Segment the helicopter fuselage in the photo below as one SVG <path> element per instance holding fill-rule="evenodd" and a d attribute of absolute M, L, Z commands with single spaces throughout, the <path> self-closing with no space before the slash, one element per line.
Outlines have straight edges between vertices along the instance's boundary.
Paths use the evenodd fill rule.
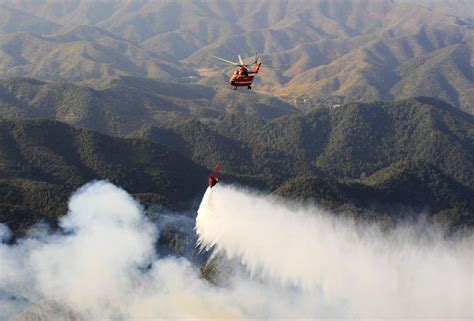
<path fill-rule="evenodd" d="M 230 84 L 235 87 L 233 88 L 237 90 L 237 87 L 246 87 L 251 90 L 251 86 L 255 77 L 254 75 L 258 74 L 261 64 L 256 62 L 257 66 L 258 67 L 254 70 L 250 70 L 244 66 L 240 66 L 240 68 L 236 71 L 234 73 L 230 79 Z"/>
<path fill-rule="evenodd" d="M 246 75 L 248 76 L 242 75 L 236 75 L 234 74 L 231 78 L 230 80 L 230 84 L 235 87 L 248 87 L 252 85 L 254 78 L 254 76 L 252 75 Z"/>

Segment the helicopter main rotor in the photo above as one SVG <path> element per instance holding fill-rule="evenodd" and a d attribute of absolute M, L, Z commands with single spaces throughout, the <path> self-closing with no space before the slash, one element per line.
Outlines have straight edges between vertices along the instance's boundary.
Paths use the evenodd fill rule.
<path fill-rule="evenodd" d="M 231 65 L 234 66 L 243 67 L 247 68 L 258 63 L 258 60 L 260 56 L 256 53 L 254 62 L 250 64 L 245 64 L 243 59 L 241 58 L 240 54 L 237 55 L 239 62 L 233 62 L 226 59 L 221 58 L 216 56 L 211 56 L 214 58 Z"/>

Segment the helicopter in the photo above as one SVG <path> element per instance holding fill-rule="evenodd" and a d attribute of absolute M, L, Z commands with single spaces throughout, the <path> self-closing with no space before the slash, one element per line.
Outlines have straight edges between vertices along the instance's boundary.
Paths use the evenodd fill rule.
<path fill-rule="evenodd" d="M 221 166 L 221 162 L 219 161 L 217 161 L 208 180 L 209 186 L 211 189 L 218 183 L 219 179 L 219 174 Z"/>
<path fill-rule="evenodd" d="M 259 63 L 259 57 L 258 52 L 255 56 L 254 62 L 250 64 L 245 64 L 243 60 L 240 55 L 237 55 L 239 61 L 238 63 L 227 60 L 219 57 L 213 56 L 215 58 L 221 61 L 231 65 L 239 67 L 239 69 L 234 72 L 230 79 L 230 85 L 234 87 L 234 90 L 237 90 L 238 87 L 247 87 L 247 89 L 251 90 L 253 81 L 255 77 L 254 75 L 258 74 L 258 73 L 262 64 L 261 60 Z M 249 70 L 248 68 L 253 65 L 257 66 L 255 70 Z"/>

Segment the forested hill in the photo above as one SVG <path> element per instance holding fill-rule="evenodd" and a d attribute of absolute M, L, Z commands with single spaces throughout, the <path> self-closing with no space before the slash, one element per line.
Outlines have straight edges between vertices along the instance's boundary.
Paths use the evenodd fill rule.
<path fill-rule="evenodd" d="M 10 121 L 2 120 L 0 124 L 0 202 L 1 222 L 7 224 L 16 232 L 44 219 L 55 224 L 57 218 L 66 213 L 66 202 L 71 193 L 80 186 L 93 180 L 106 179 L 122 187 L 146 204 L 156 204 L 171 208 L 188 208 L 196 195 L 200 195 L 207 186 L 207 170 L 169 149 L 154 142 L 135 139 L 127 139 L 108 136 L 87 130 L 74 128 L 65 124 L 48 120 L 26 120 Z"/>
<path fill-rule="evenodd" d="M 365 178 L 354 180 L 339 180 L 328 177 L 305 176 L 290 180 L 275 191 L 276 194 L 290 200 L 298 200 L 317 204 L 337 212 L 349 213 L 359 213 L 372 219 L 384 220 L 391 217 L 416 219 L 419 215 L 432 214 L 431 218 L 435 224 L 447 228 L 455 229 L 464 226 L 474 226 L 474 198 L 474 189 L 461 184 L 434 166 L 424 161 L 417 161 L 407 160 L 395 163 Z"/>
<path fill-rule="evenodd" d="M 446 213 L 457 224 L 469 224 L 472 211 L 471 192 L 474 188 L 474 117 L 438 99 L 421 97 L 393 102 L 354 103 L 338 105 L 320 105 L 301 112 L 278 99 L 264 95 L 235 93 L 231 90 L 217 90 L 206 86 L 163 83 L 147 79 L 125 77 L 113 78 L 84 86 L 48 83 L 30 79 L 8 79 L 0 81 L 0 116 L 11 119 L 1 121 L 1 140 L 2 210 L 6 223 L 27 225 L 46 217 L 53 218 L 64 212 L 66 196 L 76 187 L 92 179 L 106 178 L 125 188 L 144 201 L 174 208 L 189 206 L 189 202 L 205 188 L 208 171 L 218 159 L 222 161 L 223 181 L 242 184 L 270 192 L 278 190 L 278 194 L 315 200 L 332 208 L 350 208 L 359 213 L 377 208 L 395 218 L 406 192 L 415 185 L 423 192 L 414 199 L 407 198 L 406 206 L 415 212 L 427 209 L 429 214 Z M 233 104 L 231 108 L 223 103 L 230 97 Z M 60 120 L 82 128 L 77 128 L 52 120 Z M 322 192 L 320 186 L 328 186 L 328 192 Z M 112 133 L 123 138 L 103 135 Z M 17 220 L 22 215 L 29 219 Z"/>
<path fill-rule="evenodd" d="M 236 114 L 228 114 L 206 125 L 197 121 L 178 124 L 170 131 L 158 131 L 151 128 L 144 128 L 133 136 L 155 140 L 170 147 L 175 146 L 177 150 L 206 166 L 210 166 L 212 161 L 205 156 L 212 158 L 220 151 L 227 151 L 231 145 L 240 158 L 235 158 L 233 153 L 225 152 L 218 154 L 223 160 L 225 169 L 234 168 L 237 172 L 271 176 L 285 179 L 301 175 L 326 175 L 341 178 L 358 178 L 367 176 L 396 162 L 406 159 L 422 160 L 432 164 L 466 185 L 474 186 L 474 117 L 461 111 L 439 100 L 421 97 L 397 102 L 355 103 L 333 108 L 319 108 L 312 111 L 268 120 L 256 117 Z"/>
<path fill-rule="evenodd" d="M 216 88 L 200 85 L 171 83 L 142 78 L 128 77 L 111 77 L 100 81 L 88 82 L 86 86 L 61 83 L 50 83 L 28 78 L 12 78 L 0 79 L 0 117 L 10 119 L 46 118 L 58 120 L 73 125 L 92 129 L 112 135 L 124 135 L 141 128 L 144 124 L 169 127 L 175 123 L 188 119 L 215 118 L 228 112 L 272 118 L 293 113 L 298 111 L 286 102 L 271 96 L 253 93 L 242 93 L 226 88 Z"/>
<path fill-rule="evenodd" d="M 268 190 L 277 189 L 281 195 L 310 199 L 337 207 L 368 210 L 377 208 L 382 212 L 398 215 L 401 208 L 405 211 L 436 213 L 448 210 L 463 222 L 469 221 L 474 211 L 471 199 L 474 186 L 474 117 L 461 111 L 442 101 L 430 98 L 422 97 L 396 102 L 357 103 L 331 108 L 319 108 L 312 111 L 269 120 L 245 115 L 229 114 L 206 124 L 199 121 L 187 121 L 169 129 L 145 127 L 131 136 L 156 141 L 173 149 L 203 166 L 211 167 L 216 159 L 221 159 L 224 173 L 230 178 Z M 334 190 L 344 190 L 341 195 L 330 193 Z"/>

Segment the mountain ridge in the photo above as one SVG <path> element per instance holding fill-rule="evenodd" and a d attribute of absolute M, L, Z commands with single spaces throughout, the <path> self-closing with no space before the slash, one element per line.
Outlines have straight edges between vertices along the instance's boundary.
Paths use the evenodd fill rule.
<path fill-rule="evenodd" d="M 296 112 L 295 108 L 280 99 L 256 93 L 241 94 L 229 89 L 222 89 L 193 84 L 182 84 L 130 77 L 113 77 L 106 79 L 81 85 L 62 83 L 51 83 L 22 78 L 14 78 L 0 79 L 0 115 L 4 118 L 50 118 L 110 134 L 124 135 L 136 130 L 145 124 L 161 126 L 170 126 L 179 120 L 197 118 L 214 118 L 223 113 L 230 112 L 249 113 L 271 118 Z"/>
<path fill-rule="evenodd" d="M 207 170 L 197 165 L 166 147 L 150 141 L 112 137 L 89 130 L 74 128 L 66 124 L 50 120 L 0 120 L 0 188 L 2 192 L 2 222 L 11 226 L 14 231 L 22 231 L 45 218 L 50 222 L 57 222 L 57 218 L 65 214 L 67 200 L 71 193 L 82 185 L 93 180 L 105 179 L 126 189 L 145 204 L 157 204 L 171 208 L 187 208 L 198 192 L 206 187 Z M 185 177 L 181 173 L 185 168 L 188 172 Z"/>
<path fill-rule="evenodd" d="M 262 71 L 257 80 L 255 88 L 284 97 L 344 97 L 344 101 L 375 101 L 383 99 L 397 100 L 417 96 L 434 96 L 474 114 L 473 78 L 469 76 L 474 71 L 473 53 L 474 26 L 469 15 L 469 2 L 429 1 L 424 5 L 419 1 L 375 1 L 313 0 L 290 5 L 284 0 L 268 1 L 264 0 L 239 2 L 206 0 L 198 3 L 183 0 L 174 2 L 116 1 L 89 1 L 79 0 L 66 4 L 55 3 L 51 0 L 27 5 L 27 1 L 8 2 L 3 0 L 0 4 L 31 18 L 29 22 L 19 19 L 18 28 L 0 28 L 0 74 L 6 76 L 26 76 L 48 80 L 61 80 L 78 82 L 118 75 L 136 76 L 184 82 L 198 82 L 225 87 L 231 70 L 210 58 L 214 54 L 234 61 L 237 52 L 245 56 L 260 52 L 264 60 Z M 26 26 L 42 24 L 49 26 L 48 21 L 56 26 L 43 37 L 29 37 L 11 33 L 19 31 L 37 32 Z M 56 43 L 52 54 L 43 48 L 53 45 L 48 39 L 66 40 L 71 37 L 81 41 Z M 450 50 L 450 46 L 461 46 L 463 54 Z M 439 66 L 439 60 L 445 58 L 450 62 L 445 66 Z M 214 73 L 200 73 L 203 67 L 213 69 Z M 412 65 L 418 65 L 418 70 L 411 70 Z M 90 37 L 83 37 L 86 28 Z M 36 47 L 33 54 L 28 47 Z M 435 84 L 436 90 L 430 87 L 431 82 Z"/>

